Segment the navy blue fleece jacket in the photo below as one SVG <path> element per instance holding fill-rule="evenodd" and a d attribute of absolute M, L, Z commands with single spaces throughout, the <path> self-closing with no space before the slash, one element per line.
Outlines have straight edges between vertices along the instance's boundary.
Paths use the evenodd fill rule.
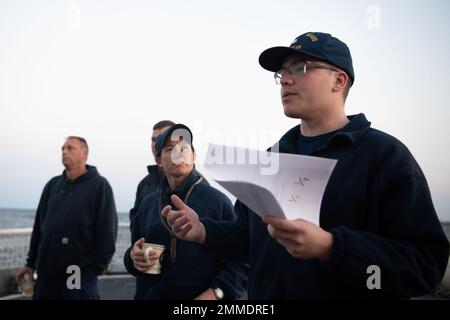
<path fill-rule="evenodd" d="M 132 234 L 132 244 L 125 254 L 124 259 L 125 266 L 129 273 L 137 277 L 136 299 L 192 299 L 209 288 L 218 287 L 224 291 L 224 299 L 235 299 L 240 297 L 244 294 L 247 284 L 247 266 L 240 263 L 225 263 L 208 255 L 195 243 L 177 240 L 176 251 L 176 261 L 170 259 L 171 236 L 162 223 L 160 212 L 163 207 L 169 204 L 176 210 L 175 204 L 171 203 L 170 196 L 174 194 L 184 199 L 189 189 L 201 176 L 197 171 L 193 170 L 182 187 L 178 190 L 171 190 L 164 176 L 160 190 L 152 193 L 144 198 L 134 219 Z M 231 201 L 222 193 L 209 185 L 206 181 L 202 180 L 193 190 L 186 204 L 198 213 L 199 217 L 207 217 L 214 221 L 232 221 L 236 219 Z M 162 260 L 162 274 L 157 275 L 142 273 L 134 268 L 130 255 L 134 243 L 143 236 L 146 242 L 162 244 L 166 247 Z M 161 206 L 159 203 L 161 196 Z"/>
<path fill-rule="evenodd" d="M 239 219 L 235 222 L 218 222 L 202 218 L 207 232 L 203 248 L 212 255 L 233 261 L 244 261 L 250 263 L 248 295 L 250 299 L 299 299 L 384 298 L 402 298 L 423 295 L 433 290 L 439 283 L 444 275 L 449 255 L 449 244 L 435 212 L 426 179 L 419 166 L 407 148 L 394 137 L 372 128 L 363 114 L 349 117 L 350 122 L 334 134 L 312 153 L 313 156 L 331 158 L 338 160 L 325 191 L 320 212 L 320 226 L 333 234 L 334 242 L 331 259 L 325 262 L 314 259 L 304 260 L 293 257 L 268 234 L 267 227 L 257 215 L 238 201 L 234 207 Z M 278 142 L 279 152 L 284 153 L 299 154 L 297 150 L 300 128 L 296 126 L 286 133 Z M 381 289 L 370 290 L 366 284 L 371 273 L 367 270 L 372 264 L 380 267 Z"/>
<path fill-rule="evenodd" d="M 107 180 L 99 174 L 94 166 L 86 165 L 88 171 L 73 181 L 68 179 L 64 171 L 62 175 L 52 178 L 46 185 L 43 191 L 36 214 L 26 266 L 37 270 L 38 276 L 44 278 L 65 277 L 68 265 L 77 265 L 83 270 L 88 270 L 99 274 L 106 270 L 115 251 L 115 243 L 117 235 L 117 214 L 112 190 Z"/>

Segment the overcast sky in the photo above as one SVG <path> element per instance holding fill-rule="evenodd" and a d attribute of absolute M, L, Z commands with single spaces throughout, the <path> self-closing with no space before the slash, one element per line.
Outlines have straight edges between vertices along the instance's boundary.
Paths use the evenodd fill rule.
<path fill-rule="evenodd" d="M 267 47 L 290 44 L 295 37 L 311 30 L 331 33 L 347 43 L 353 55 L 356 80 L 346 104 L 347 115 L 363 112 L 375 127 L 395 136 L 408 146 L 422 168 L 428 180 L 436 208 L 441 219 L 450 221 L 450 125 L 450 21 L 450 2 L 446 0 L 418 1 L 309 1 L 291 0 L 213 1 L 209 0 L 171 1 L 94 1 L 38 1 L 0 0 L 0 207 L 36 208 L 44 183 L 64 170 L 60 160 L 60 148 L 67 135 L 81 135 L 87 139 L 91 149 L 89 161 L 112 185 L 119 211 L 128 211 L 133 204 L 137 183 L 146 175 L 146 166 L 153 162 L 149 146 L 152 125 L 162 118 L 184 123 L 192 128 L 200 165 L 208 142 L 266 149 L 298 121 L 284 117 L 277 87 L 271 74 L 260 67 L 257 61 L 259 54 Z"/>

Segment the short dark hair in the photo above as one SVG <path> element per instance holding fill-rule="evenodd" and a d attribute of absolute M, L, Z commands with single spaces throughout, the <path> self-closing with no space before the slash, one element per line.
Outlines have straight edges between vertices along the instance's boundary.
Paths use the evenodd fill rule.
<path fill-rule="evenodd" d="M 86 139 L 82 137 L 76 136 L 69 136 L 65 139 L 67 140 L 71 139 L 75 139 L 78 140 L 89 152 L 89 149 Z"/>
<path fill-rule="evenodd" d="M 158 122 L 153 126 L 153 130 L 156 130 L 161 129 L 166 127 L 170 127 L 174 125 L 175 125 L 175 123 L 169 120 L 163 120 Z"/>

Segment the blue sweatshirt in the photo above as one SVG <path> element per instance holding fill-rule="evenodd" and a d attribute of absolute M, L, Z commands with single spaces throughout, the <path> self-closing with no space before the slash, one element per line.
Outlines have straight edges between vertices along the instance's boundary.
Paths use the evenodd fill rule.
<path fill-rule="evenodd" d="M 143 199 L 148 195 L 153 192 L 158 190 L 163 175 L 157 165 L 149 165 L 147 167 L 148 173 L 139 183 L 137 188 L 135 200 L 133 208 L 129 211 L 130 227 L 131 233 L 133 233 L 133 228 L 134 218 L 136 214 Z"/>
<path fill-rule="evenodd" d="M 107 180 L 99 175 L 95 167 L 87 165 L 87 172 L 74 180 L 67 179 L 65 172 L 61 175 L 53 178 L 47 183 L 43 191 L 36 214 L 26 266 L 37 270 L 38 276 L 42 278 L 67 277 L 67 266 L 78 265 L 82 270 L 88 270 L 99 274 L 106 270 L 115 251 L 115 243 L 117 235 L 117 214 L 112 190 Z"/>
<path fill-rule="evenodd" d="M 363 114 L 349 117 L 350 121 L 346 126 L 332 135 L 310 155 L 338 160 L 325 191 L 320 212 L 320 224 L 322 228 L 332 233 L 334 242 L 331 258 L 325 262 L 315 259 L 299 259 L 292 256 L 268 234 L 267 227 L 255 213 L 237 200 L 235 207 L 238 218 L 236 222 L 218 222 L 202 218 L 207 232 L 203 248 L 212 255 L 233 261 L 250 262 L 248 299 L 299 299 L 402 298 L 422 295 L 431 292 L 440 282 L 445 272 L 449 254 L 449 244 L 435 212 L 426 179 L 419 166 L 407 148 L 395 138 L 372 128 Z M 296 125 L 279 140 L 279 153 L 299 154 L 298 143 L 300 128 Z M 373 272 L 369 267 L 375 265 L 379 267 L 381 289 L 372 289 L 366 284 Z"/>
<path fill-rule="evenodd" d="M 144 198 L 135 217 L 132 233 L 132 244 L 125 254 L 124 259 L 125 266 L 129 273 L 137 277 L 137 285 L 135 299 L 192 299 L 206 290 L 214 286 L 221 288 L 224 292 L 226 299 L 233 299 L 241 297 L 245 291 L 247 283 L 247 266 L 242 264 L 224 263 L 207 255 L 197 244 L 185 241 L 177 240 L 175 262 L 171 258 L 171 235 L 161 222 L 160 209 L 169 204 L 176 210 L 176 206 L 171 203 L 170 196 L 175 194 L 183 200 L 191 186 L 201 177 L 197 171 L 193 170 L 182 187 L 178 190 L 171 190 L 164 176 L 160 190 L 152 193 Z M 208 217 L 215 221 L 225 220 L 232 221 L 236 219 L 231 201 L 221 192 L 212 187 L 203 179 L 193 190 L 189 197 L 187 204 L 201 217 Z M 130 255 L 134 243 L 143 236 L 146 242 L 166 245 L 162 260 L 162 273 L 157 275 L 142 273 L 134 268 Z M 159 203 L 161 196 L 161 206 Z"/>

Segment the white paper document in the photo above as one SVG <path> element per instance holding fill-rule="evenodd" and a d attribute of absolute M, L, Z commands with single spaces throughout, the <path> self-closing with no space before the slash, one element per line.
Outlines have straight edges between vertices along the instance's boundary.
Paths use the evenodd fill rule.
<path fill-rule="evenodd" d="M 209 144 L 205 161 L 205 173 L 260 216 L 270 215 L 293 220 L 300 218 L 307 220 L 319 225 L 320 207 L 326 186 L 337 161 L 333 159 L 260 151 L 213 144 Z"/>

